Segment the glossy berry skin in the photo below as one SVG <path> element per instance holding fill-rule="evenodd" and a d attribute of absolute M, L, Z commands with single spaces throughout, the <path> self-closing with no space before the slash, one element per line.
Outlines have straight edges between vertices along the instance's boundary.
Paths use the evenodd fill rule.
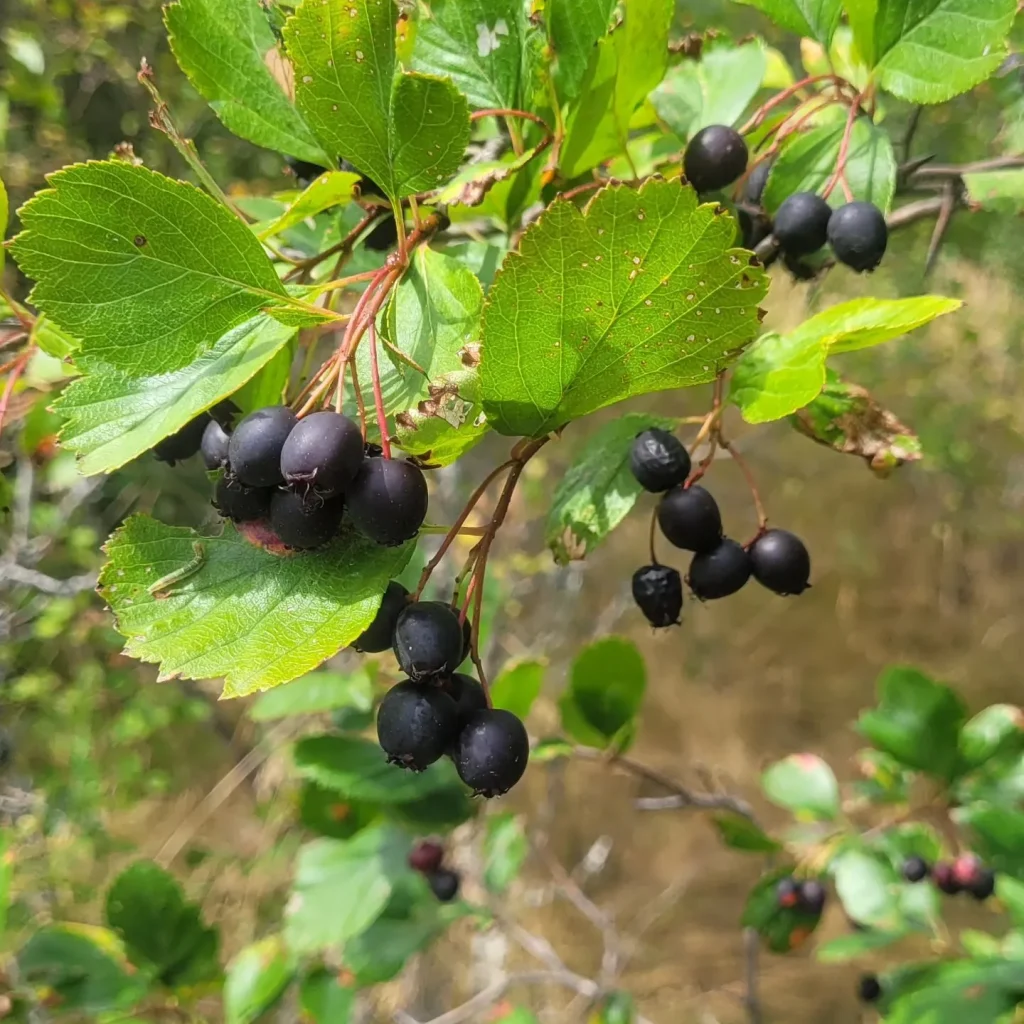
<path fill-rule="evenodd" d="M 310 506 L 301 496 L 289 491 L 279 490 L 273 493 L 270 505 L 270 521 L 272 530 L 283 544 L 290 548 L 301 550 L 311 550 L 326 544 L 336 535 L 341 524 L 344 507 L 341 499 L 328 499 L 315 506 Z"/>
<path fill-rule="evenodd" d="M 808 255 L 822 248 L 828 239 L 828 227 L 832 214 L 832 209 L 824 199 L 811 191 L 792 194 L 781 204 L 774 218 L 774 234 L 785 252 L 792 256 Z"/>
<path fill-rule="evenodd" d="M 364 444 L 360 427 L 349 418 L 332 411 L 322 411 L 308 415 L 294 426 L 284 443 L 281 453 L 281 472 L 285 482 L 303 495 L 313 494 L 322 497 L 333 497 L 344 492 L 354 479 L 362 465 Z"/>
<path fill-rule="evenodd" d="M 201 444 L 201 453 L 205 465 L 208 470 L 213 471 L 226 468 L 228 464 L 228 457 L 229 433 L 216 421 L 211 419 L 204 429 Z"/>
<path fill-rule="evenodd" d="M 232 474 L 244 485 L 254 487 L 273 487 L 284 483 L 284 478 L 281 469 L 281 454 L 285 441 L 297 422 L 294 412 L 284 406 L 269 406 L 250 413 L 238 423 L 229 441 L 228 456 Z"/>
<path fill-rule="evenodd" d="M 800 886 L 796 879 L 789 877 L 785 877 L 776 884 L 776 903 L 779 908 L 784 909 L 790 909 L 794 908 L 799 904 L 800 898 Z"/>
<path fill-rule="evenodd" d="M 911 883 L 917 883 L 926 879 L 930 873 L 930 867 L 928 863 L 924 858 L 915 855 L 907 858 L 903 863 L 901 869 L 901 873 L 905 880 Z"/>
<path fill-rule="evenodd" d="M 995 873 L 989 868 L 981 867 L 966 889 L 975 900 L 982 901 L 986 900 L 995 893 L 996 883 Z"/>
<path fill-rule="evenodd" d="M 933 869 L 933 880 L 938 889 L 946 895 L 954 896 L 962 892 L 962 885 L 955 879 L 953 865 L 947 862 L 938 862 Z"/>
<path fill-rule="evenodd" d="M 748 148 L 742 136 L 732 128 L 721 125 L 711 125 L 699 131 L 689 143 L 684 154 L 684 171 L 686 179 L 700 193 L 717 191 L 737 180 L 746 170 L 748 159 Z"/>
<path fill-rule="evenodd" d="M 876 975 L 868 974 L 860 978 L 858 984 L 858 998 L 863 1002 L 868 1003 L 872 1003 L 878 1000 L 882 994 L 882 987 Z"/>
<path fill-rule="evenodd" d="M 763 586 L 782 596 L 799 595 L 809 587 L 810 565 L 810 556 L 803 542 L 793 534 L 785 530 L 771 529 L 759 537 L 750 548 L 749 556 L 753 575 Z"/>
<path fill-rule="evenodd" d="M 461 729 L 452 755 L 459 777 L 475 794 L 489 798 L 507 793 L 525 773 L 529 757 L 529 742 L 525 728 L 517 716 L 505 709 L 488 709 L 475 714 Z"/>
<path fill-rule="evenodd" d="M 408 859 L 408 864 L 414 870 L 426 874 L 433 873 L 441 867 L 444 856 L 444 847 L 438 842 L 431 840 L 424 840 L 417 843 L 410 852 Z"/>
<path fill-rule="evenodd" d="M 200 449 L 206 427 L 210 420 L 208 413 L 203 413 L 188 423 L 177 432 L 163 439 L 154 446 L 153 451 L 156 459 L 172 466 L 195 455 Z"/>
<path fill-rule="evenodd" d="M 677 487 L 666 493 L 659 504 L 657 514 L 659 525 L 665 538 L 676 547 L 698 553 L 713 549 L 721 543 L 723 534 L 720 510 L 712 495 L 698 484 L 687 488 Z"/>
<path fill-rule="evenodd" d="M 346 493 L 350 518 L 356 527 L 371 540 L 384 546 L 395 546 L 416 536 L 426 517 L 428 502 L 427 486 L 422 471 L 410 461 L 380 458 L 367 458 Z"/>
<path fill-rule="evenodd" d="M 634 477 L 646 491 L 661 493 L 684 482 L 689 475 L 691 467 L 690 456 L 680 440 L 670 432 L 659 428 L 650 428 L 637 435 L 630 450 L 630 468 Z"/>
<path fill-rule="evenodd" d="M 455 702 L 460 724 L 464 725 L 478 712 L 485 711 L 488 707 L 486 695 L 480 683 L 468 675 L 461 673 L 455 673 L 442 686 Z"/>
<path fill-rule="evenodd" d="M 439 689 L 420 685 L 405 679 L 390 689 L 380 704 L 377 719 L 377 730 L 379 743 L 391 762 L 414 771 L 422 771 L 441 757 L 451 745 L 458 731 L 458 721 L 454 701 Z"/>
<path fill-rule="evenodd" d="M 799 899 L 799 906 L 802 911 L 813 916 L 820 916 L 823 911 L 827 896 L 825 888 L 820 882 L 814 879 L 804 881 L 800 884 Z"/>
<path fill-rule="evenodd" d="M 662 565 L 650 565 L 638 569 L 634 574 L 632 580 L 632 591 L 635 602 L 653 627 L 658 628 L 679 625 L 683 601 L 682 581 L 679 572 L 673 568 Z"/>
<path fill-rule="evenodd" d="M 467 615 L 462 621 L 463 644 L 460 665 L 464 663 L 470 657 L 472 650 L 472 623 Z"/>
<path fill-rule="evenodd" d="M 696 554 L 691 563 L 687 581 L 695 596 L 701 600 L 721 599 L 737 592 L 747 583 L 751 574 L 750 556 L 738 542 L 725 538 L 718 547 L 710 551 Z"/>
<path fill-rule="evenodd" d="M 403 671 L 413 680 L 421 681 L 453 673 L 462 661 L 463 639 L 462 626 L 457 615 L 449 606 L 437 601 L 422 601 L 406 605 L 397 618 L 393 640 L 393 649 Z"/>
<path fill-rule="evenodd" d="M 760 205 L 772 166 L 772 160 L 762 160 L 754 168 L 747 177 L 744 187 L 743 194 L 744 201 L 752 205 Z"/>
<path fill-rule="evenodd" d="M 427 881 L 436 898 L 441 902 L 447 903 L 455 899 L 458 894 L 460 886 L 460 877 L 454 870 L 442 868 L 427 875 Z"/>
<path fill-rule="evenodd" d="M 888 230 L 884 216 L 876 206 L 867 202 L 853 202 L 840 207 L 833 212 L 828 228 L 828 240 L 837 259 L 842 263 L 859 272 L 872 271 L 880 264 L 887 247 Z"/>
<path fill-rule="evenodd" d="M 398 581 L 390 581 L 382 599 L 381 604 L 372 622 L 350 646 L 359 653 L 380 653 L 392 648 L 395 626 L 401 612 L 408 605 L 409 591 Z"/>
<path fill-rule="evenodd" d="M 270 513 L 270 505 L 273 492 L 271 488 L 248 488 L 228 476 L 222 476 L 216 486 L 214 504 L 221 515 L 236 522 L 250 522 L 268 518 Z"/>

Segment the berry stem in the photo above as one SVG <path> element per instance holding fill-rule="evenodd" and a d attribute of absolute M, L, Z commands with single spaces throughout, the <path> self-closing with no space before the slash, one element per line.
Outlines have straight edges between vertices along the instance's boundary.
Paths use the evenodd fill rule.
<path fill-rule="evenodd" d="M 374 208 L 338 243 L 321 253 L 300 262 L 285 276 L 285 281 L 289 282 L 295 278 L 303 276 L 320 264 L 336 254 L 347 255 L 363 233 L 368 229 L 379 216 L 379 209 Z"/>
<path fill-rule="evenodd" d="M 655 545 L 657 518 L 657 505 L 652 510 L 650 518 L 649 531 L 649 552 L 652 565 L 659 565 L 655 549 Z"/>
<path fill-rule="evenodd" d="M 553 134 L 552 128 L 539 116 L 527 111 L 510 108 L 488 108 L 471 112 L 470 121 L 476 121 L 488 117 L 520 118 L 532 121 L 542 126 L 549 135 Z"/>
<path fill-rule="evenodd" d="M 364 444 L 366 443 L 367 435 L 367 415 L 365 402 L 358 377 L 356 361 L 353 357 L 348 360 L 348 364 L 350 369 L 354 394 L 360 419 L 361 429 Z"/>
<path fill-rule="evenodd" d="M 371 373 L 375 407 L 381 446 L 384 458 L 390 460 L 392 456 L 388 433 L 387 421 L 380 381 L 377 348 L 377 337 L 375 323 L 371 320 L 369 327 L 369 334 Z"/>
<path fill-rule="evenodd" d="M 746 461 L 735 448 L 732 442 L 719 435 L 718 443 L 723 449 L 729 452 L 731 457 L 743 474 L 750 489 L 758 519 L 758 536 L 764 533 L 767 527 L 768 518 L 762 500 L 752 473 Z"/>
<path fill-rule="evenodd" d="M 35 326 L 36 318 L 26 309 L 13 299 L 13 297 L 0 285 L 0 300 L 6 304 L 17 319 L 26 333 L 31 334 Z"/>
<path fill-rule="evenodd" d="M 401 261 L 404 263 L 407 257 L 407 250 L 408 242 L 406 234 L 406 228 L 404 220 L 404 213 L 400 201 L 392 201 L 392 208 L 394 216 L 398 240 L 398 251 Z"/>
<path fill-rule="evenodd" d="M 25 349 L 15 361 L 7 379 L 3 392 L 0 396 L 0 429 L 1 431 L 9 403 L 14 391 L 15 386 L 27 367 L 28 363 L 35 351 L 35 346 L 31 345 Z"/>
<path fill-rule="evenodd" d="M 771 111 L 808 86 L 825 81 L 832 83 L 840 90 L 853 87 L 846 80 L 832 73 L 827 73 L 807 77 L 782 90 L 763 104 L 739 130 L 740 135 L 745 135 L 759 126 Z"/>
<path fill-rule="evenodd" d="M 845 175 L 845 171 L 849 153 L 853 130 L 860 107 L 862 97 L 858 94 L 855 100 L 851 103 L 838 154 L 836 167 L 832 176 L 822 192 L 822 198 L 828 199 L 838 183 L 842 182 L 847 201 L 852 201 L 852 196 Z"/>

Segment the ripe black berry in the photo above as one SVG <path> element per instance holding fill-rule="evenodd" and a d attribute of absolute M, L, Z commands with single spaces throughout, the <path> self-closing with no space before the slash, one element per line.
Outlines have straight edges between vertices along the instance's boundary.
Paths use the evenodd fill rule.
<path fill-rule="evenodd" d="M 388 251 L 396 246 L 398 238 L 398 233 L 396 221 L 393 215 L 389 214 L 383 219 L 377 222 L 364 239 L 364 243 L 367 248 L 376 251 Z"/>
<path fill-rule="evenodd" d="M 802 911 L 813 916 L 820 916 L 823 911 L 827 896 L 825 887 L 818 881 L 814 879 L 802 881 L 799 888 L 799 906 Z"/>
<path fill-rule="evenodd" d="M 971 896 L 978 901 L 984 901 L 994 894 L 996 886 L 996 876 L 992 869 L 981 867 L 970 884 L 966 887 Z"/>
<path fill-rule="evenodd" d="M 664 492 L 685 481 L 690 472 L 691 464 L 690 456 L 680 440 L 670 432 L 659 428 L 651 428 L 641 432 L 635 439 L 630 450 L 630 467 L 632 474 L 645 490 L 656 493 Z"/>
<path fill-rule="evenodd" d="M 464 663 L 469 658 L 472 651 L 472 625 L 468 615 L 462 619 L 463 644 L 460 665 Z"/>
<path fill-rule="evenodd" d="M 833 212 L 828 228 L 828 240 L 837 259 L 854 270 L 861 272 L 874 270 L 880 263 L 887 247 L 888 230 L 884 216 L 879 208 L 868 202 L 851 202 Z"/>
<path fill-rule="evenodd" d="M 750 556 L 740 544 L 730 539 L 725 539 L 713 550 L 696 554 L 691 562 L 687 581 L 695 596 L 702 600 L 720 599 L 738 592 L 749 580 L 751 573 Z"/>
<path fill-rule="evenodd" d="M 732 183 L 744 173 L 748 159 L 748 148 L 742 136 L 732 128 L 721 125 L 711 125 L 699 131 L 689 143 L 684 154 L 684 173 L 690 184 L 700 193 L 716 191 Z"/>
<path fill-rule="evenodd" d="M 281 451 L 281 472 L 286 483 L 304 495 L 311 492 L 320 497 L 331 497 L 342 493 L 354 479 L 363 462 L 364 444 L 360 427 L 349 418 L 332 411 L 323 411 L 311 414 L 298 422 L 289 433 Z"/>
<path fill-rule="evenodd" d="M 458 617 L 449 606 L 437 601 L 421 602 L 406 605 L 398 615 L 393 640 L 393 648 L 402 670 L 414 680 L 418 681 L 452 673 L 462 661 L 463 631 Z"/>
<path fill-rule="evenodd" d="M 784 909 L 796 908 L 800 900 L 800 886 L 796 879 L 788 876 L 781 879 L 776 886 L 776 903 L 779 908 Z"/>
<path fill-rule="evenodd" d="M 392 648 L 396 623 L 401 612 L 408 604 L 409 591 L 400 583 L 391 580 L 384 594 L 379 608 L 372 622 L 350 646 L 360 653 L 380 653 Z"/>
<path fill-rule="evenodd" d="M 182 427 L 178 432 L 163 439 L 154 446 L 153 451 L 157 460 L 164 462 L 171 466 L 196 454 L 200 449 L 206 427 L 210 420 L 208 413 L 203 413 Z"/>
<path fill-rule="evenodd" d="M 761 205 L 762 198 L 772 166 L 772 160 L 763 160 L 755 166 L 746 179 L 743 192 L 743 197 L 746 202 L 752 205 Z"/>
<path fill-rule="evenodd" d="M 270 513 L 270 506 L 273 490 L 269 488 L 250 488 L 227 476 L 222 476 L 216 486 L 214 504 L 222 516 L 237 522 L 249 522 L 267 518 Z"/>
<path fill-rule="evenodd" d="M 906 858 L 902 865 L 901 872 L 905 880 L 912 883 L 917 883 L 922 881 L 927 878 L 930 873 L 930 867 L 926 860 L 919 856 L 914 855 Z"/>
<path fill-rule="evenodd" d="M 300 185 L 306 186 L 326 171 L 325 167 L 315 163 L 291 157 L 285 157 L 285 161 Z"/>
<path fill-rule="evenodd" d="M 882 993 L 882 988 L 877 976 L 870 974 L 866 974 L 859 979 L 858 986 L 858 997 L 862 1002 L 869 1003 L 877 1001 L 880 997 Z"/>
<path fill-rule="evenodd" d="M 335 536 L 341 523 L 344 506 L 341 498 L 329 499 L 316 506 L 306 504 L 301 496 L 289 491 L 279 490 L 273 493 L 270 505 L 270 520 L 273 531 L 286 547 L 303 550 L 316 548 L 325 544 Z"/>
<path fill-rule="evenodd" d="M 700 486 L 695 485 L 688 488 L 677 487 L 666 493 L 661 500 L 657 512 L 659 525 L 665 538 L 676 547 L 696 552 L 708 551 L 718 546 L 722 539 L 722 520 L 717 504 L 709 492 Z"/>
<path fill-rule="evenodd" d="M 436 898 L 442 902 L 449 902 L 455 899 L 459 891 L 460 883 L 460 877 L 454 870 L 442 868 L 427 875 L 427 880 Z"/>
<path fill-rule="evenodd" d="M 424 840 L 417 843 L 410 852 L 408 859 L 409 866 L 416 871 L 427 874 L 437 871 L 442 865 L 444 854 L 444 847 L 439 843 L 432 840 Z"/>
<path fill-rule="evenodd" d="M 446 682 L 443 687 L 455 702 L 459 720 L 461 726 L 468 722 L 476 713 L 488 709 L 487 698 L 482 686 L 478 681 L 463 673 L 455 673 Z"/>
<path fill-rule="evenodd" d="M 753 575 L 762 585 L 780 595 L 799 595 L 809 587 L 810 559 L 807 549 L 799 538 L 786 530 L 772 529 L 767 531 L 753 543 L 749 555 Z"/>
<path fill-rule="evenodd" d="M 410 680 L 405 680 L 392 687 L 382 701 L 378 711 L 377 724 L 378 739 L 390 762 L 415 771 L 422 771 L 440 758 L 451 745 L 458 731 L 458 723 L 455 705 L 449 696 L 437 688 L 418 685 Z"/>
<path fill-rule="evenodd" d="M 201 444 L 202 458 L 207 469 L 212 471 L 226 468 L 228 464 L 228 457 L 229 433 L 216 421 L 211 419 L 204 429 Z"/>
<path fill-rule="evenodd" d="M 477 713 L 462 729 L 456 742 L 453 759 L 460 778 L 477 794 L 488 798 L 504 794 L 516 784 L 525 772 L 529 756 L 529 742 L 525 728 L 517 716 L 505 709 L 488 709 Z"/>
<path fill-rule="evenodd" d="M 940 862 L 933 868 L 933 880 L 940 891 L 947 895 L 954 896 L 959 894 L 962 890 L 962 886 L 955 876 L 953 865 L 947 862 Z"/>
<path fill-rule="evenodd" d="M 680 624 L 680 618 L 683 602 L 682 580 L 678 571 L 673 568 L 662 565 L 650 565 L 638 569 L 634 574 L 632 580 L 632 592 L 635 601 L 651 625 L 657 628 Z"/>
<path fill-rule="evenodd" d="M 786 253 L 793 256 L 809 255 L 824 246 L 828 237 L 828 227 L 833 210 L 825 200 L 813 192 L 800 192 L 789 196 L 781 205 L 776 213 L 774 221 L 774 234 Z"/>
<path fill-rule="evenodd" d="M 422 471 L 409 461 L 378 458 L 370 458 L 365 460 L 346 494 L 351 519 L 355 526 L 370 539 L 381 545 L 398 545 L 415 536 L 426 517 L 428 502 L 427 486 Z"/>
<path fill-rule="evenodd" d="M 268 487 L 280 485 L 284 480 L 281 470 L 281 454 L 285 441 L 296 423 L 296 418 L 293 412 L 285 406 L 270 406 L 252 412 L 240 421 L 231 436 L 228 450 L 231 473 L 243 484 L 254 487 Z"/>

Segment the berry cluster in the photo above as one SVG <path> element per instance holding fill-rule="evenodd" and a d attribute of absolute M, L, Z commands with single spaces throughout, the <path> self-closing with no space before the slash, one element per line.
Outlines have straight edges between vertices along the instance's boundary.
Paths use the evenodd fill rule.
<path fill-rule="evenodd" d="M 442 902 L 451 902 L 457 896 L 460 886 L 460 877 L 457 872 L 444 866 L 444 847 L 434 840 L 422 840 L 417 843 L 409 854 L 408 861 L 410 867 L 423 874 L 437 899 Z"/>
<path fill-rule="evenodd" d="M 770 171 L 770 161 L 764 160 L 754 166 L 747 179 L 741 196 L 747 205 L 758 209 L 756 215 L 742 210 L 740 220 L 746 247 L 753 248 L 769 234 L 773 233 L 780 246 L 787 266 L 798 276 L 805 276 L 808 270 L 799 262 L 829 244 L 836 260 L 859 272 L 872 271 L 881 263 L 888 243 L 888 229 L 883 212 L 870 202 L 852 201 L 834 210 L 824 197 L 812 192 L 796 192 L 784 200 L 772 221 L 760 205 Z M 749 155 L 746 143 L 737 130 L 721 125 L 711 125 L 698 132 L 687 146 L 684 157 L 684 172 L 687 179 L 699 193 L 718 191 L 734 183 L 746 173 Z"/>
<path fill-rule="evenodd" d="M 776 902 L 779 909 L 795 910 L 813 917 L 820 917 L 823 912 L 827 896 L 825 887 L 816 879 L 798 879 L 787 875 L 776 884 Z"/>
<path fill-rule="evenodd" d="M 973 854 L 964 854 L 952 862 L 939 862 L 932 866 L 921 856 L 909 856 L 902 865 L 903 878 L 912 883 L 921 882 L 930 876 L 939 890 L 947 895 L 954 896 L 966 892 L 979 901 L 985 901 L 995 893 L 996 877 L 994 871 L 984 865 L 980 858 Z"/>
<path fill-rule="evenodd" d="M 766 588 L 784 596 L 800 594 L 809 587 L 810 558 L 805 546 L 793 533 L 776 529 L 764 530 L 746 547 L 724 536 L 720 509 L 712 496 L 704 487 L 688 482 L 691 468 L 690 455 L 676 436 L 658 427 L 642 431 L 634 440 L 629 457 L 632 474 L 645 490 L 663 495 L 657 508 L 657 520 L 663 536 L 674 546 L 694 553 L 686 582 L 698 600 L 721 599 L 739 591 L 752 576 Z M 654 562 L 635 571 L 632 586 L 634 599 L 652 626 L 663 627 L 679 623 L 683 600 L 682 580 L 677 570 Z"/>

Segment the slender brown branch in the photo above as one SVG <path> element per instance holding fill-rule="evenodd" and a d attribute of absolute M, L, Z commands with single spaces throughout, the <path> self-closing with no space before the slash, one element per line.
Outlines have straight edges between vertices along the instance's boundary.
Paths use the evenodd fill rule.
<path fill-rule="evenodd" d="M 760 937 L 755 928 L 745 928 L 743 934 L 745 957 L 746 990 L 744 1002 L 750 1024 L 763 1024 L 763 1015 L 760 1003 L 759 990 L 759 967 Z"/>
<path fill-rule="evenodd" d="M 924 272 L 925 279 L 930 276 L 937 260 L 942 242 L 948 229 L 957 205 L 957 188 L 955 183 L 951 180 L 946 183 L 943 192 L 943 203 L 934 227 L 927 254 Z"/>
<path fill-rule="evenodd" d="M 340 241 L 323 252 L 298 263 L 286 276 L 285 280 L 290 281 L 296 277 L 307 272 L 336 254 L 344 254 L 351 250 L 355 243 L 380 215 L 381 209 L 375 209 L 369 213 Z"/>

